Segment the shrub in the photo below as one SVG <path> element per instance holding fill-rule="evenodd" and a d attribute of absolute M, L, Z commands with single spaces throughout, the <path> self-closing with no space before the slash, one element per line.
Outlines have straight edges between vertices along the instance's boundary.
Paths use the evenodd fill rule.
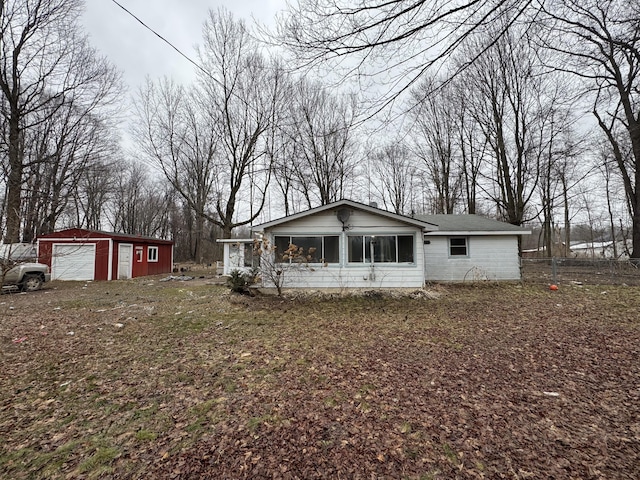
<path fill-rule="evenodd" d="M 227 287 L 229 287 L 232 292 L 244 294 L 249 294 L 249 287 L 253 282 L 249 275 L 237 269 L 235 269 L 230 272 L 230 275 L 226 283 Z"/>

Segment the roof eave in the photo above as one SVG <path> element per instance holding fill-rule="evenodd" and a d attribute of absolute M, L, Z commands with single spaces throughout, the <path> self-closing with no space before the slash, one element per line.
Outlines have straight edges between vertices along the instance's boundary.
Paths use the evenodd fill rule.
<path fill-rule="evenodd" d="M 442 230 L 440 231 L 430 232 L 426 232 L 424 236 L 448 236 L 452 235 L 469 236 L 499 236 L 522 235 L 527 235 L 531 234 L 531 230 L 513 231 L 492 231 L 488 230 L 482 231 L 470 231 Z"/>
<path fill-rule="evenodd" d="M 438 229 L 438 225 L 434 224 L 390 212 L 374 207 L 349 200 L 340 200 L 338 201 L 302 212 L 261 224 L 252 227 L 252 230 L 258 232 L 286 223 L 293 221 L 312 215 L 344 206 L 359 209 L 377 215 L 392 219 L 426 230 L 434 231 Z"/>
<path fill-rule="evenodd" d="M 218 243 L 228 243 L 232 244 L 237 243 L 252 243 L 256 240 L 253 238 L 234 238 L 232 239 L 216 239 L 217 244 Z"/>

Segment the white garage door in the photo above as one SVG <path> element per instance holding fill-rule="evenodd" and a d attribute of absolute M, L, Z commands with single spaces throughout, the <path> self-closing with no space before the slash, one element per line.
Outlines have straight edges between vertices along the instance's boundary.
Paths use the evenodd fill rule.
<path fill-rule="evenodd" d="M 91 244 L 83 245 L 53 245 L 52 272 L 52 279 L 57 280 L 93 280 L 95 271 L 95 245 Z"/>

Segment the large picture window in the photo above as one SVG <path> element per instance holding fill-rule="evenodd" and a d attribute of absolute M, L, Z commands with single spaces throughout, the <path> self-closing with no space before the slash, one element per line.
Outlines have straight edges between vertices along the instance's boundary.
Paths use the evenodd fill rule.
<path fill-rule="evenodd" d="M 302 249 L 302 253 L 305 257 L 309 256 L 309 259 L 302 259 L 311 263 L 339 263 L 339 236 L 275 236 L 276 254 L 279 260 L 282 259 L 283 254 L 288 250 L 290 245 L 295 245 L 297 248 Z"/>
<path fill-rule="evenodd" d="M 468 256 L 468 252 L 467 237 L 451 237 L 449 240 L 449 252 L 451 257 L 458 256 L 456 257 Z"/>
<path fill-rule="evenodd" d="M 348 259 L 349 263 L 371 263 L 371 253 L 373 252 L 373 263 L 414 263 L 414 235 L 388 235 L 370 236 L 350 235 L 348 238 Z"/>

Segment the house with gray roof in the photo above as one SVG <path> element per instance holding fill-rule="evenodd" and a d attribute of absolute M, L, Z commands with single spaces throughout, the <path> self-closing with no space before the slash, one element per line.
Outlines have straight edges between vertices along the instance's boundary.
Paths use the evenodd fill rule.
<path fill-rule="evenodd" d="M 348 200 L 341 200 L 336 202 L 254 226 L 253 230 L 264 246 L 261 269 L 270 268 L 282 273 L 283 287 L 310 288 L 421 288 L 428 282 L 456 282 L 478 280 L 520 280 L 519 236 L 531 233 L 522 228 L 476 215 L 400 215 L 372 206 Z M 238 242 L 225 242 L 225 248 L 245 248 Z M 269 275 L 262 274 L 263 286 L 270 286 Z M 225 259 L 233 257 L 225 252 Z"/>
<path fill-rule="evenodd" d="M 425 282 L 452 282 L 476 280 L 519 280 L 521 276 L 521 265 L 518 246 L 520 236 L 532 233 L 527 229 L 477 215 L 421 215 L 415 217 L 439 226 L 437 231 L 425 232 L 424 239 L 425 263 Z"/>

